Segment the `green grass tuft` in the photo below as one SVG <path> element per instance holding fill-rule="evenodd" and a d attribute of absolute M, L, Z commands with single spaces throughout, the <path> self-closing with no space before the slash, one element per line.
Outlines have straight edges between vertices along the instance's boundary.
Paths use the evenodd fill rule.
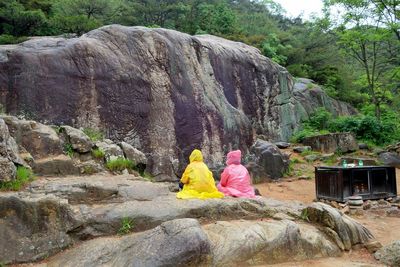
<path fill-rule="evenodd" d="M 18 166 L 17 169 L 16 176 L 16 180 L 0 183 L 0 190 L 9 191 L 7 190 L 15 191 L 19 191 L 23 186 L 29 182 L 34 180 L 34 175 L 31 169 L 22 166 Z"/>
<path fill-rule="evenodd" d="M 74 150 L 72 144 L 69 143 L 65 143 L 63 147 L 64 153 L 70 157 L 73 158 L 74 152 Z"/>
<path fill-rule="evenodd" d="M 129 233 L 133 231 L 134 227 L 133 222 L 133 220 L 127 217 L 124 217 L 121 222 L 121 226 L 119 230 L 118 229 L 118 234 L 120 235 L 124 235 Z"/>
<path fill-rule="evenodd" d="M 124 169 L 133 170 L 134 168 L 134 163 L 130 160 L 120 157 L 119 158 L 112 160 L 108 161 L 106 164 L 106 168 L 111 171 L 123 171 Z"/>
<path fill-rule="evenodd" d="M 95 148 L 97 149 L 93 149 L 92 152 L 92 156 L 97 159 L 104 159 L 105 155 L 105 152 L 99 148 Z"/>
<path fill-rule="evenodd" d="M 91 140 L 91 141 L 95 142 L 98 141 L 102 141 L 104 138 L 104 133 L 98 130 L 97 130 L 90 128 L 84 128 L 83 131 Z"/>

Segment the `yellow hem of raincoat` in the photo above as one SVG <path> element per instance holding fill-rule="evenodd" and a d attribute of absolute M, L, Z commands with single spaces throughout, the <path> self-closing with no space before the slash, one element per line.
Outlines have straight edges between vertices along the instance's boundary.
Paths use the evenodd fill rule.
<path fill-rule="evenodd" d="M 176 197 L 179 199 L 194 199 L 192 198 L 198 199 L 202 199 L 219 198 L 223 198 L 224 196 L 224 194 L 218 191 L 210 192 L 200 192 L 193 190 L 186 190 L 184 189 L 176 194 Z"/>

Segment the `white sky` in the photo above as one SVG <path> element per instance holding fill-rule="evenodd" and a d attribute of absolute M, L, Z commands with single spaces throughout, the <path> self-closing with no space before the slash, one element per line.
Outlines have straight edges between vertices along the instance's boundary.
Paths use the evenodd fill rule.
<path fill-rule="evenodd" d="M 323 5 L 322 0 L 273 0 L 278 3 L 287 11 L 287 15 L 290 17 L 296 17 L 303 13 L 303 18 L 305 19 L 309 19 L 311 14 L 315 13 L 318 15 L 322 15 L 322 9 Z"/>

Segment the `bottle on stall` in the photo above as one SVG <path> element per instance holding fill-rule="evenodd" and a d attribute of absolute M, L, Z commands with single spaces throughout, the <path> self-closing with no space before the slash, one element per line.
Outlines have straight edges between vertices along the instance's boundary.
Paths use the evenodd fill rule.
<path fill-rule="evenodd" d="M 358 163 L 359 166 L 363 166 L 363 161 L 361 160 L 359 160 Z"/>
<path fill-rule="evenodd" d="M 344 165 L 342 166 L 346 168 L 347 166 L 347 161 L 345 160 L 344 159 L 342 164 Z"/>

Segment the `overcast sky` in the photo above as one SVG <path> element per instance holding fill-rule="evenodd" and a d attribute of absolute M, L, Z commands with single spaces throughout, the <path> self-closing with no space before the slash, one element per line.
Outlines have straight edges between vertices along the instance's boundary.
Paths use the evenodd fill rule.
<path fill-rule="evenodd" d="M 278 3 L 287 11 L 287 15 L 290 17 L 296 17 L 303 13 L 303 17 L 304 19 L 308 19 L 312 13 L 316 13 L 320 15 L 322 14 L 322 9 L 323 5 L 322 0 L 273 0 Z"/>

